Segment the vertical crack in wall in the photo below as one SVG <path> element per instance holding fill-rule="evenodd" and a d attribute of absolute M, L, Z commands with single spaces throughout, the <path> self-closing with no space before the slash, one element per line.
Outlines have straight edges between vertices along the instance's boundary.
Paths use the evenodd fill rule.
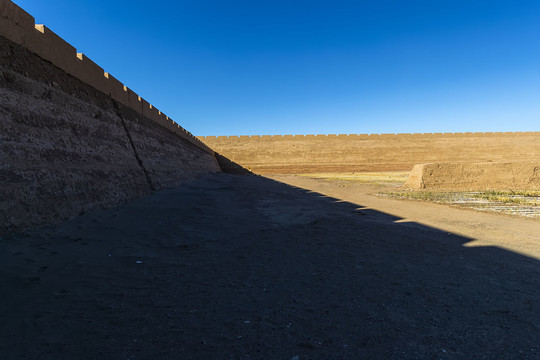
<path fill-rule="evenodd" d="M 127 123 L 125 119 L 122 115 L 118 107 L 117 102 L 113 100 L 112 103 L 117 116 L 120 118 L 123 127 L 129 140 L 131 146 L 135 157 L 137 161 L 145 176 L 149 188 L 153 191 L 157 190 L 157 189 L 152 180 L 149 171 L 145 167 L 143 162 L 137 150 L 130 132 L 127 126 Z"/>

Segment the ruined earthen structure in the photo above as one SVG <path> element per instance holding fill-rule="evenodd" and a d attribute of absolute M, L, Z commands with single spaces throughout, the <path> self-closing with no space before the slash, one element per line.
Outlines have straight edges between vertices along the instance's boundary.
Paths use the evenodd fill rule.
<path fill-rule="evenodd" d="M 379 171 L 410 171 L 415 164 L 438 162 L 464 162 L 468 163 L 487 162 L 503 162 L 538 161 L 540 157 L 540 132 L 517 132 L 513 133 L 456 133 L 422 134 L 324 135 L 248 136 L 214 136 L 200 137 L 209 147 L 233 161 L 257 173 L 264 174 Z"/>
<path fill-rule="evenodd" d="M 10 1 L 0 0 L 0 101 L 0 234 L 67 218 L 98 208 L 113 206 L 209 173 L 220 171 L 214 152 L 186 131 L 119 82 L 44 26 L 34 24 L 34 18 Z"/>
<path fill-rule="evenodd" d="M 200 147 L 212 153 L 209 149 L 186 130 L 181 127 L 171 119 L 119 81 L 113 76 L 105 71 L 82 53 L 78 53 L 74 47 L 65 41 L 44 25 L 35 24 L 35 18 L 9 0 L 0 0 L 0 35 L 33 52 L 62 70 L 110 97 L 117 102 L 158 123 Z"/>
<path fill-rule="evenodd" d="M 540 132 L 502 133 L 402 134 L 362 135 L 331 135 L 195 137 L 73 47 L 43 25 L 36 25 L 33 17 L 9 0 L 0 1 L 0 234 L 56 221 L 98 208 L 113 206 L 212 172 L 227 171 L 239 173 L 247 169 L 259 174 L 376 171 L 410 171 L 415 164 L 449 162 L 471 163 L 484 162 L 537 162 L 540 157 Z M 426 180 L 424 175 L 418 175 L 423 184 L 442 183 Z"/>
<path fill-rule="evenodd" d="M 471 190 L 540 190 L 540 161 L 534 162 L 499 162 L 477 163 L 443 163 L 421 164 L 415 165 L 410 174 L 405 186 L 413 189 L 456 190 L 464 191 Z"/>

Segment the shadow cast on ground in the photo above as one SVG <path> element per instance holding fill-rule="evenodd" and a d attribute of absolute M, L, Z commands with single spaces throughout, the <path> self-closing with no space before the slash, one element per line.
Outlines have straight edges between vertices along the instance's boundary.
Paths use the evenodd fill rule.
<path fill-rule="evenodd" d="M 120 207 L 84 215 L 58 225 L 6 237 L 0 241 L 2 324 L 0 328 L 0 350 L 3 359 L 106 359 L 468 359 L 539 359 L 540 264 L 537 260 L 495 247 L 463 247 L 470 239 L 402 219 L 333 198 L 257 176 L 235 176 L 222 174 L 210 176 Z"/>

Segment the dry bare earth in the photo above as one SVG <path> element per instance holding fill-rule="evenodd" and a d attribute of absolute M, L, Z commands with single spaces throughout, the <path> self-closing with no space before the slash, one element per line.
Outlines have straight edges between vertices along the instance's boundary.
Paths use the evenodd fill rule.
<path fill-rule="evenodd" d="M 403 223 L 417 223 L 468 238 L 470 240 L 463 246 L 496 246 L 540 260 L 540 219 L 530 219 L 519 216 L 509 216 L 508 214 L 479 211 L 472 208 L 462 208 L 462 204 L 451 206 L 443 203 L 421 202 L 414 200 L 394 200 L 375 195 L 394 191 L 401 186 L 400 176 L 391 175 L 390 181 L 381 181 L 389 175 L 364 173 L 351 179 L 339 177 L 335 174 L 321 178 L 312 174 L 299 176 L 291 175 L 274 176 L 273 178 L 290 185 L 304 188 L 319 192 L 326 195 L 358 204 L 360 208 L 376 210 L 396 217 L 396 222 Z M 356 177 L 360 177 L 361 181 L 357 181 Z M 423 192 L 412 192 L 418 194 Z M 491 209 L 495 206 L 493 202 Z"/>
<path fill-rule="evenodd" d="M 537 259 L 495 246 L 465 247 L 473 239 L 416 222 L 398 222 L 401 218 L 373 208 L 397 203 L 398 211 L 407 212 L 407 206 L 436 206 L 442 218 L 448 209 L 450 226 L 477 213 L 443 206 L 386 199 L 377 205 L 373 197 L 329 183 L 322 190 L 355 197 L 352 203 L 261 177 L 214 175 L 110 210 L 87 214 L 55 226 L 5 238 L 0 241 L 1 299 L 0 352 L 2 359 L 407 359 L 538 359 L 540 338 L 540 265 Z M 528 244 L 522 252 L 539 254 L 537 240 L 540 222 L 482 213 L 499 219 L 499 228 L 525 223 L 516 241 Z M 307 187 L 321 182 L 301 179 Z M 412 207 L 413 218 L 422 211 Z M 293 183 L 293 177 L 279 179 Z"/>

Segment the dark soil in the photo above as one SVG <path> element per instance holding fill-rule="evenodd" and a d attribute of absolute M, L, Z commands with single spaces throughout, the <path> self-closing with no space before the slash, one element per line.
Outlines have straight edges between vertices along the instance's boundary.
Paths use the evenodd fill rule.
<path fill-rule="evenodd" d="M 0 239 L 0 294 L 0 359 L 345 359 L 540 359 L 540 261 L 496 247 L 463 247 L 470 239 L 415 223 L 396 223 L 397 217 L 257 176 L 214 175 L 113 209 L 86 214 L 60 224 Z"/>

